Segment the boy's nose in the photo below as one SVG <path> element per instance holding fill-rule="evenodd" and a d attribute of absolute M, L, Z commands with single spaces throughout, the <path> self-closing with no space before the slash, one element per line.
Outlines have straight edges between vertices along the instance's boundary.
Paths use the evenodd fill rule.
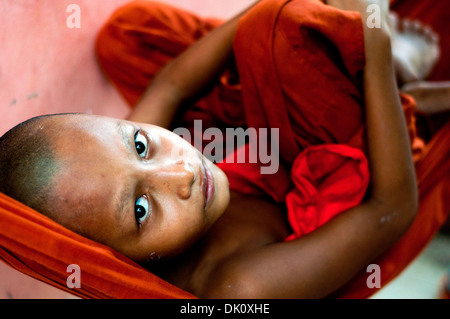
<path fill-rule="evenodd" d="M 191 196 L 192 186 L 195 180 L 195 175 L 193 166 L 191 163 L 184 160 L 178 160 L 176 161 L 156 166 L 148 176 L 151 182 L 158 191 L 166 191 L 173 192 L 181 199 L 187 199 Z"/>

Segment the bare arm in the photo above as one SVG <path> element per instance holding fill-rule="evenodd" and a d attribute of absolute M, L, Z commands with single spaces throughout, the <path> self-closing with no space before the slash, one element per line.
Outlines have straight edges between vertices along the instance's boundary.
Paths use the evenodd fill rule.
<path fill-rule="evenodd" d="M 397 89 L 392 62 L 389 33 L 382 29 L 365 29 L 365 35 L 367 60 L 364 77 L 367 139 L 372 177 L 369 198 L 362 204 L 340 215 L 311 234 L 290 242 L 273 244 L 240 257 L 235 258 L 226 264 L 218 266 L 212 278 L 216 278 L 209 291 L 205 292 L 206 297 L 281 298 L 320 298 L 328 295 L 343 285 L 380 254 L 396 242 L 408 228 L 415 216 L 417 205 L 417 196 L 413 162 L 411 157 L 409 141 Z M 359 0 L 354 2 L 358 5 L 365 2 Z"/>
<path fill-rule="evenodd" d="M 232 56 L 233 52 L 233 40 L 240 17 L 249 10 L 247 9 L 230 20 L 194 44 L 188 49 L 162 69 L 149 86 L 138 104 L 130 115 L 128 119 L 132 121 L 149 123 L 165 127 L 169 127 L 176 112 L 185 101 L 195 98 L 211 85 L 224 70 L 225 66 Z"/>

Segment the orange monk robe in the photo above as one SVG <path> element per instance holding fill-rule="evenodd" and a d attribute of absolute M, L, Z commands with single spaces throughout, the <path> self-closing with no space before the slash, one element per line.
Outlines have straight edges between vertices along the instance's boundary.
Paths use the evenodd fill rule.
<path fill-rule="evenodd" d="M 192 295 L 162 280 L 124 256 L 107 247 L 72 232 L 46 217 L 18 202 L 0 193 L 0 259 L 7 264 L 19 271 L 55 287 L 82 298 L 116 298 L 120 299 L 151 298 L 159 299 L 172 298 L 192 298 Z M 73 272 L 67 269 L 69 265 L 79 265 L 81 288 L 70 289 L 67 284 L 67 279 Z"/>
<path fill-rule="evenodd" d="M 309 164 L 307 152 L 324 151 L 329 155 L 346 153 L 338 159 L 347 163 L 359 163 L 352 175 L 362 172 L 357 194 L 363 193 L 367 182 L 362 131 L 360 73 L 363 67 L 363 45 L 361 22 L 357 14 L 339 12 L 316 1 L 267 1 L 260 5 L 241 23 L 235 45 L 235 51 L 241 77 L 241 87 L 228 85 L 226 73 L 211 94 L 181 113 L 178 123 L 188 128 L 193 119 L 204 119 L 204 129 L 208 125 L 218 127 L 252 125 L 256 127 L 282 127 L 280 149 L 284 164 L 275 176 L 261 176 L 256 169 L 258 165 L 221 165 L 230 176 L 231 187 L 248 193 L 265 193 L 278 200 L 288 193 L 295 199 L 300 198 L 298 182 L 318 170 Z M 185 297 L 190 295 L 147 273 L 143 275 L 142 268 L 105 247 L 81 238 L 49 220 L 1 195 L 2 219 L 7 215 L 9 227 L 1 226 L 0 255 L 12 266 L 24 272 L 61 288 L 65 288 L 66 264 L 75 263 L 92 275 L 83 280 L 85 287 L 76 291 L 83 297 L 132 297 Z M 135 104 L 155 74 L 162 66 L 197 39 L 218 25 L 218 21 L 200 19 L 183 11 L 144 1 L 125 6 L 115 14 L 101 33 L 97 47 L 101 64 L 107 75 L 131 105 Z M 434 191 L 433 185 L 442 185 L 439 192 L 431 191 L 421 193 L 421 210 L 411 232 L 376 262 L 381 266 L 383 285 L 393 278 L 416 256 L 435 233 L 448 211 L 441 195 L 448 191 L 445 183 L 435 184 L 438 176 L 448 176 L 448 165 L 444 167 L 449 149 L 441 142 L 449 133 L 447 129 L 423 153 L 422 168 L 418 167 L 419 186 L 431 179 L 428 187 Z M 375 292 L 366 286 L 367 275 L 363 272 L 335 295 L 339 297 L 365 298 Z M 314 212 L 325 215 L 325 219 L 317 217 L 315 224 L 303 217 L 303 225 L 307 225 L 305 233 L 318 227 L 343 209 L 334 210 L 325 196 L 317 196 L 325 199 Z M 312 174 L 312 178 L 319 177 L 326 187 L 315 190 L 334 190 L 335 172 L 325 172 L 327 178 Z M 302 110 L 313 124 L 309 129 L 298 124 L 295 118 L 300 119 Z M 299 216 L 302 211 L 301 203 L 294 200 L 289 212 Z M 19 235 L 25 220 L 29 220 L 27 237 Z M 260 50 L 274 53 L 272 61 L 259 54 Z M 412 101 L 404 96 L 405 111 L 412 108 Z M 411 136 L 414 140 L 414 117 L 409 117 Z M 246 44 L 254 48 L 255 59 L 246 59 L 250 53 Z M 293 63 L 298 67 L 308 68 L 310 73 L 296 72 Z M 295 59 L 285 59 L 297 52 L 302 53 Z M 268 71 L 269 78 L 261 77 L 260 73 Z M 297 24 L 302 27 L 294 30 L 288 26 Z M 339 198 L 347 199 L 345 188 Z M 60 251 L 67 251 L 63 258 L 58 257 Z M 296 13 L 295 7 L 300 5 L 302 10 Z M 353 111 L 342 118 L 342 112 Z M 418 155 L 423 150 L 418 142 Z M 318 172 L 323 173 L 325 168 L 321 165 Z M 252 37 L 243 36 L 251 30 Z M 346 145 L 326 146 L 336 143 L 352 145 Z M 274 82 L 273 76 L 283 76 Z M 305 55 L 309 60 L 299 61 Z M 330 110 L 330 114 L 317 106 Z M 300 110 L 295 108 L 302 102 Z M 295 116 L 286 119 L 287 114 Z M 76 262 L 70 260 L 76 255 Z M 44 242 L 53 243 L 45 246 Z"/>
<path fill-rule="evenodd" d="M 360 61 L 363 39 L 351 16 L 327 14 L 332 8 L 325 9 L 316 1 L 279 1 L 286 4 L 284 9 L 276 11 L 267 4 L 265 9 L 261 6 L 257 14 L 245 16 L 237 35 L 236 46 L 244 48 L 235 52 L 241 78 L 247 122 L 254 121 L 262 126 L 283 127 L 287 138 L 280 145 L 282 156 L 289 154 L 297 155 L 296 150 L 309 145 L 336 142 L 364 149 L 362 132 L 357 127 L 362 124 L 360 115 L 361 93 L 362 87 L 357 75 L 363 70 Z M 411 97 L 402 94 L 401 98 L 408 126 L 417 173 L 420 196 L 420 209 L 415 222 L 399 242 L 374 261 L 382 269 L 381 282 L 383 286 L 398 275 L 420 252 L 433 237 L 447 218 L 450 208 L 449 194 L 450 164 L 450 145 L 446 141 L 450 136 L 450 122 L 445 126 L 426 147 L 417 135 L 414 113 L 415 103 Z M 336 202 L 318 202 L 315 219 L 310 218 L 308 210 L 316 199 L 312 198 L 305 203 L 304 198 L 311 194 L 320 199 L 335 187 L 328 187 L 321 193 L 321 184 L 311 193 L 304 184 L 297 185 L 286 198 L 292 228 L 296 228 L 292 221 L 300 222 L 301 230 L 307 229 L 311 222 L 320 227 L 320 222 L 333 217 Z M 368 275 L 364 269 L 361 274 L 332 296 L 344 298 L 366 298 L 376 291 L 368 287 L 366 282 Z M 307 168 L 297 172 L 295 164 L 291 173 L 294 181 L 306 171 L 307 179 L 312 181 Z M 298 204 L 291 198 L 292 192 L 300 192 Z M 346 200 L 345 195 L 350 190 L 343 188 L 343 193 L 339 200 Z M 269 177 L 258 187 L 271 183 Z M 343 118 L 335 114 L 340 111 L 348 117 Z M 247 179 L 248 183 L 255 183 L 258 179 Z M 287 145 L 285 154 L 282 145 Z M 341 72 L 343 64 L 347 70 Z M 257 27 L 260 32 L 252 33 Z M 308 123 L 312 129 L 308 132 Z M 288 162 L 291 157 L 284 157 Z M 354 170 L 354 177 L 359 172 Z M 306 76 L 309 81 L 303 81 Z"/>

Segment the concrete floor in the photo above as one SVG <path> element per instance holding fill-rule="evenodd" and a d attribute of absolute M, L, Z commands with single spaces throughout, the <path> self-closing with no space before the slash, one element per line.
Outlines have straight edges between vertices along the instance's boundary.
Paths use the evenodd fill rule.
<path fill-rule="evenodd" d="M 444 278 L 446 275 L 450 276 L 450 233 L 443 233 L 438 234 L 430 244 L 426 248 L 397 278 L 387 285 L 372 297 L 372 299 L 437 299 L 442 292 L 441 290 L 444 284 Z"/>

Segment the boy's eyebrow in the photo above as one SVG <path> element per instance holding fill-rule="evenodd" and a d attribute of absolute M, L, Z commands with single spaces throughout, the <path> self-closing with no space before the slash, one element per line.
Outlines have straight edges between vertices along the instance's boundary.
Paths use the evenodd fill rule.
<path fill-rule="evenodd" d="M 133 198 L 134 190 L 131 184 L 129 182 L 121 191 L 119 195 L 116 199 L 115 208 L 116 206 L 116 220 L 123 220 L 129 210 L 130 203 L 130 198 Z M 123 143 L 131 158 L 131 156 L 133 149 L 132 143 L 130 137 L 131 136 L 123 122 L 118 121 L 116 127 L 122 139 Z"/>
<path fill-rule="evenodd" d="M 126 185 L 121 191 L 119 196 L 118 197 L 117 196 L 115 208 L 116 206 L 116 218 L 118 221 L 122 221 L 127 215 L 128 214 L 126 213 L 130 211 L 129 207 L 131 203 L 130 198 L 133 198 L 134 190 L 133 192 L 133 187 L 129 184 Z"/>
<path fill-rule="evenodd" d="M 123 122 L 118 121 L 116 125 L 117 130 L 118 130 L 120 135 L 122 138 L 123 143 L 128 151 L 129 151 L 129 154 L 133 154 L 131 153 L 134 152 L 134 149 L 131 141 L 129 132 L 127 131 L 126 124 L 125 126 Z"/>

